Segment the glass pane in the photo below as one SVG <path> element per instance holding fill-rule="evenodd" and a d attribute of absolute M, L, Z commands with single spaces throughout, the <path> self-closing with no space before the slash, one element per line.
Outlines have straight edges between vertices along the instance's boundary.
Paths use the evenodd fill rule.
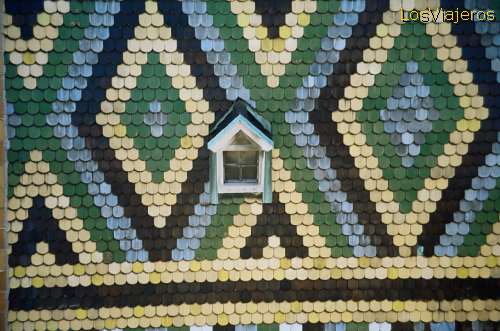
<path fill-rule="evenodd" d="M 236 165 L 239 164 L 239 152 L 224 152 L 223 154 L 224 160 L 224 164 L 232 164 Z"/>
<path fill-rule="evenodd" d="M 238 166 L 225 166 L 224 169 L 224 180 L 225 182 L 232 181 L 239 181 L 240 179 L 240 173 L 239 175 L 240 170 Z"/>
<path fill-rule="evenodd" d="M 246 164 L 256 165 L 257 163 L 258 152 L 254 151 L 242 151 L 244 152 L 240 152 L 240 157 L 241 163 Z"/>
<path fill-rule="evenodd" d="M 232 143 L 232 144 L 237 145 L 251 145 L 253 144 L 249 138 L 244 134 L 240 131 L 235 137 Z"/>
<path fill-rule="evenodd" d="M 254 183 L 257 182 L 258 155 L 258 151 L 231 151 L 223 153 L 224 169 L 225 172 L 224 179 L 225 182 L 250 182 Z"/>
<path fill-rule="evenodd" d="M 251 180 L 256 182 L 257 180 L 257 166 L 243 166 L 242 169 L 242 179 L 246 181 L 247 181 Z"/>

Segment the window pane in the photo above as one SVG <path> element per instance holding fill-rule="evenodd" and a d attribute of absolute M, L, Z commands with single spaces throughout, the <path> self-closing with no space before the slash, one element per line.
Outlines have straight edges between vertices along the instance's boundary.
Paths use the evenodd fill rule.
<path fill-rule="evenodd" d="M 257 158 L 258 156 L 256 151 L 245 151 L 241 152 L 238 153 L 240 153 L 240 157 L 241 163 L 245 164 L 249 164 L 256 165 L 257 163 Z"/>
<path fill-rule="evenodd" d="M 243 166 L 242 169 L 242 180 L 248 181 L 249 180 L 257 181 L 257 166 Z"/>
<path fill-rule="evenodd" d="M 239 181 L 240 179 L 240 170 L 238 166 L 225 166 L 224 169 L 224 180 L 225 182 L 232 181 Z"/>
<path fill-rule="evenodd" d="M 256 183 L 257 181 L 258 158 L 259 152 L 255 151 L 228 151 L 223 153 L 224 171 L 225 172 L 224 179 L 225 182 L 247 182 Z"/>
<path fill-rule="evenodd" d="M 253 144 L 249 138 L 244 134 L 240 131 L 235 137 L 232 143 L 232 144 L 237 145 L 253 145 Z"/>
<path fill-rule="evenodd" d="M 232 164 L 236 165 L 239 164 L 239 152 L 224 152 L 224 164 Z"/>

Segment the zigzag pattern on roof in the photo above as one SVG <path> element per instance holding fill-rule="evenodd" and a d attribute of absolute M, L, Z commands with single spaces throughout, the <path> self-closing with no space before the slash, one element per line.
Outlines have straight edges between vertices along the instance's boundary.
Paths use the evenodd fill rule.
<path fill-rule="evenodd" d="M 9 323 L 12 329 L 89 330 L 172 328 L 305 330 L 494 330 L 500 319 L 500 110 L 500 22 L 422 24 L 399 21 L 399 11 L 431 7 L 485 9 L 491 4 L 480 0 L 453 1 L 277 0 L 270 3 L 248 0 L 110 1 L 44 0 L 30 7 L 7 0 L 4 18 L 8 152 Z M 216 122 L 239 99 L 247 101 L 270 124 L 274 146 L 271 153 L 272 203 L 262 203 L 261 196 L 221 194 L 218 204 L 211 203 L 208 140 Z"/>

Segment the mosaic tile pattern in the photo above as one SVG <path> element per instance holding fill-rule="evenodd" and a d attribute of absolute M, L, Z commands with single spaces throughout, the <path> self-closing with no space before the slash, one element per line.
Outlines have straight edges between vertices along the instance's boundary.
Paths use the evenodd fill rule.
<path fill-rule="evenodd" d="M 387 108 L 380 110 L 380 117 L 383 122 L 384 132 L 390 135 L 389 141 L 395 150 L 395 154 L 401 158 L 401 163 L 403 167 L 408 168 L 413 167 L 415 163 L 415 157 L 420 155 L 422 145 L 425 143 L 425 134 L 432 131 L 432 122 L 439 119 L 439 112 L 433 106 L 433 99 L 429 97 L 430 91 L 430 87 L 424 84 L 424 78 L 418 71 L 418 62 L 411 61 L 406 63 L 406 68 L 405 73 L 400 76 L 398 86 L 394 88 L 392 96 L 387 99 Z"/>
<path fill-rule="evenodd" d="M 90 330 L 279 331 L 498 330 L 500 317 L 500 88 L 500 23 L 421 24 L 399 22 L 399 9 L 454 8 L 483 9 L 498 6 L 482 0 L 447 1 L 285 0 L 178 0 L 34 1 L 30 7 L 23 2 L 7 0 L 4 15 L 8 177 L 9 324 L 12 330 Z M 259 195 L 220 195 L 218 204 L 210 204 L 208 135 L 212 126 L 238 98 L 246 101 L 272 124 L 272 203 L 263 203 Z"/>

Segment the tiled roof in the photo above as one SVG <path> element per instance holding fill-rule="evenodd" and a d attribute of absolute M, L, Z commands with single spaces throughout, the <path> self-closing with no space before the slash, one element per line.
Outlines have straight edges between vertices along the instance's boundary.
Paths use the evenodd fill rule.
<path fill-rule="evenodd" d="M 3 18 L 7 133 L 8 194 L 9 325 L 14 330 L 142 329 L 192 327 L 191 331 L 229 329 L 238 331 L 379 330 L 495 330 L 500 319 L 500 22 L 421 23 L 400 21 L 403 11 L 430 9 L 500 10 L 498 3 L 479 0 L 338 0 L 243 0 L 167 0 L 29 1 L 6 0 Z M 273 203 L 263 204 L 259 196 L 223 194 L 216 205 L 209 200 L 209 134 L 218 119 L 240 98 L 271 124 Z"/>

